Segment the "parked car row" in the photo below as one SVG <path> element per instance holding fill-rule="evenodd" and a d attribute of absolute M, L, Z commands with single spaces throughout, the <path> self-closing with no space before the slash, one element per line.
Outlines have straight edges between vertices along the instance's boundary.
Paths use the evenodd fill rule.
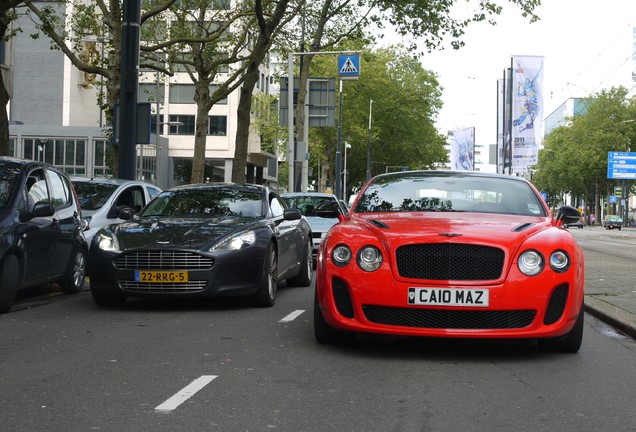
<path fill-rule="evenodd" d="M 98 304 L 106 306 L 121 305 L 127 297 L 144 296 L 198 297 L 247 296 L 260 306 L 274 305 L 279 278 L 291 286 L 310 286 L 312 278 L 312 245 L 310 225 L 297 209 L 290 209 L 278 194 L 264 186 L 214 185 L 188 185 L 164 192 L 150 183 L 129 180 L 69 178 L 62 170 L 41 162 L 2 157 L 0 163 L 0 314 L 9 311 L 19 289 L 47 283 L 59 283 L 63 292 L 76 293 L 83 288 L 86 274 L 91 275 L 91 293 Z"/>

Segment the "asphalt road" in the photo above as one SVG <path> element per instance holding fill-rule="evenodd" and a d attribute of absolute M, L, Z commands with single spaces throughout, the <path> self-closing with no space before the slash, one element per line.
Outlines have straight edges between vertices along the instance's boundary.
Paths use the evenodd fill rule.
<path fill-rule="evenodd" d="M 318 346 L 312 335 L 312 288 L 287 288 L 281 285 L 276 306 L 268 309 L 250 308 L 240 301 L 161 302 L 142 300 L 130 301 L 120 310 L 98 309 L 87 291 L 74 296 L 50 296 L 51 292 L 34 293 L 10 313 L 0 316 L 0 428 L 3 432 L 74 431 L 291 431 L 578 431 L 636 431 L 634 400 L 636 385 L 636 343 L 587 314 L 583 346 L 578 355 L 543 353 L 530 341 L 467 341 L 363 336 L 353 347 Z M 611 281 L 615 267 L 606 268 L 605 261 L 627 266 L 630 260 L 594 251 L 586 252 L 587 269 L 597 278 L 603 270 Z M 586 289 L 607 289 L 593 279 Z"/>

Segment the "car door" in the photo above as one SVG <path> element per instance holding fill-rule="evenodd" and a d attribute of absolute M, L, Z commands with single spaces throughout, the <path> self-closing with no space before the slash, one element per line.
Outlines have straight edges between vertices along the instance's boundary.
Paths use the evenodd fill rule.
<path fill-rule="evenodd" d="M 288 221 L 283 219 L 284 211 L 287 207 L 283 200 L 274 194 L 270 194 L 269 200 L 273 218 L 277 221 L 278 243 L 278 261 L 279 275 L 284 278 L 284 276 L 290 269 L 296 265 L 295 256 L 296 256 L 295 243 L 294 239 L 298 236 L 297 229 L 297 221 Z"/>
<path fill-rule="evenodd" d="M 57 246 L 59 234 L 59 225 L 53 216 L 45 216 L 33 217 L 27 216 L 27 220 L 19 227 L 19 235 L 22 240 L 25 252 L 25 281 L 29 282 L 46 278 L 58 274 L 56 269 L 57 255 Z M 25 191 L 22 199 L 26 200 L 27 215 L 33 210 L 33 206 L 39 202 L 51 203 L 49 188 L 47 184 L 45 169 L 37 168 L 26 174 Z"/>

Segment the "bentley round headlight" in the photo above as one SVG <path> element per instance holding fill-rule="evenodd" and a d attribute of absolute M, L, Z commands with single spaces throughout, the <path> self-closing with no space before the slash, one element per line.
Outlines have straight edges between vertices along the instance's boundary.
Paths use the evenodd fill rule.
<path fill-rule="evenodd" d="M 562 273 L 568 270 L 570 265 L 570 261 L 569 257 L 567 253 L 561 250 L 557 250 L 552 253 L 549 260 L 550 266 L 555 272 Z"/>
<path fill-rule="evenodd" d="M 334 264 L 340 267 L 343 267 L 349 264 L 350 260 L 351 262 L 352 254 L 351 249 L 347 245 L 341 244 L 335 247 L 332 252 L 332 260 Z"/>
<path fill-rule="evenodd" d="M 381 265 L 383 261 L 382 253 L 377 247 L 373 246 L 365 246 L 360 249 L 357 255 L 357 262 L 359 267 L 365 271 L 370 272 L 377 270 Z"/>
<path fill-rule="evenodd" d="M 528 276 L 534 276 L 538 274 L 543 270 L 544 266 L 544 258 L 538 251 L 532 250 L 525 251 L 519 256 L 518 265 L 519 270 L 524 274 Z"/>

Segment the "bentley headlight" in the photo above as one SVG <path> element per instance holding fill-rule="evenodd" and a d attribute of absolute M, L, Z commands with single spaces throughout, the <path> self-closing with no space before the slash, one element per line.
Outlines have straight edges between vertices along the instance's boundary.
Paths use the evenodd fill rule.
<path fill-rule="evenodd" d="M 518 265 L 519 270 L 524 274 L 528 276 L 534 276 L 538 274 L 543 270 L 544 266 L 544 258 L 538 251 L 534 250 L 526 250 L 519 256 Z"/>
<path fill-rule="evenodd" d="M 248 231 L 230 237 L 215 245 L 210 249 L 211 251 L 226 250 L 238 250 L 242 248 L 254 245 L 256 242 L 256 233 L 253 231 Z"/>
<path fill-rule="evenodd" d="M 102 250 L 108 252 L 120 252 L 120 246 L 116 236 L 112 232 L 106 231 L 101 231 L 96 235 L 96 239 L 95 241 L 98 247 Z"/>
<path fill-rule="evenodd" d="M 352 256 L 351 250 L 348 246 L 343 244 L 339 244 L 333 249 L 332 254 L 332 260 L 334 264 L 340 267 L 344 267 L 344 266 L 348 265 L 351 260 Z"/>
<path fill-rule="evenodd" d="M 373 246 L 363 246 L 359 251 L 357 255 L 357 263 L 359 267 L 365 271 L 370 272 L 377 270 L 381 265 L 383 261 L 382 253 L 377 247 Z"/>
<path fill-rule="evenodd" d="M 550 256 L 550 261 L 549 259 L 550 266 L 555 272 L 560 273 L 567 271 L 570 265 L 570 260 L 568 254 L 564 251 L 558 250 L 553 252 Z"/>

